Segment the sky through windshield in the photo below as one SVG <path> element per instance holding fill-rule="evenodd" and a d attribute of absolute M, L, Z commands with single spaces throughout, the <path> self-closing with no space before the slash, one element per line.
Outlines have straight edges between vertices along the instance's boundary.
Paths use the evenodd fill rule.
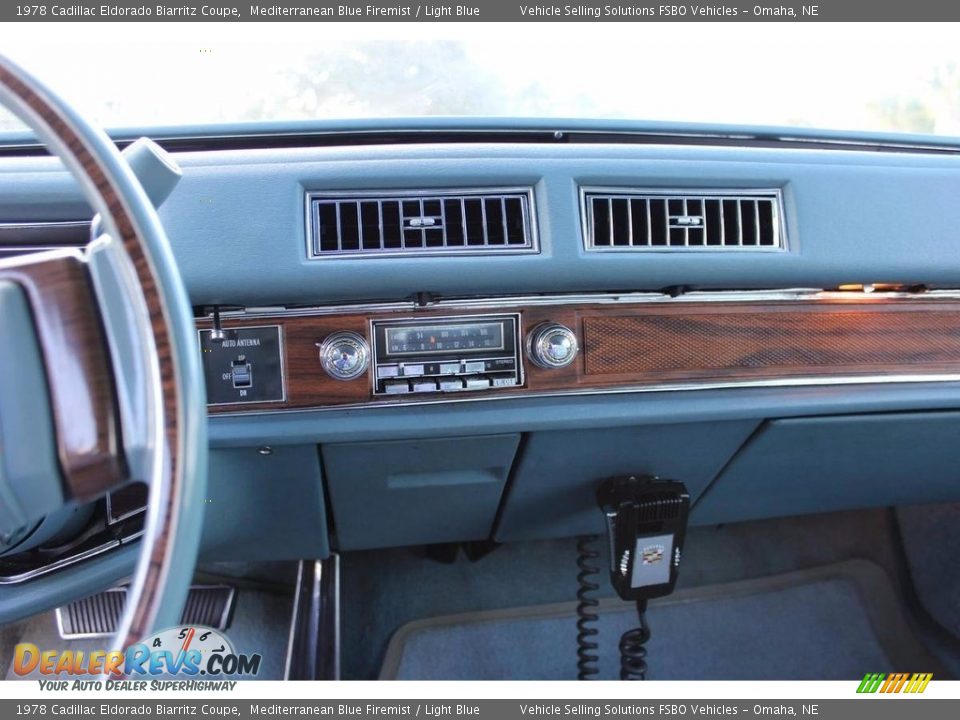
<path fill-rule="evenodd" d="M 960 48 L 953 25 L 845 24 L 680 23 L 550 24 L 465 23 L 418 25 L 414 34 L 389 24 L 284 24 L 228 26 L 113 23 L 96 26 L 45 25 L 34 32 L 4 38 L 2 49 L 41 77 L 96 122 L 107 127 L 152 126 L 222 122 L 428 116 L 572 117 L 794 126 L 846 130 L 893 131 L 960 136 Z M 10 115 L 0 115 L 0 130 L 21 128 Z"/>

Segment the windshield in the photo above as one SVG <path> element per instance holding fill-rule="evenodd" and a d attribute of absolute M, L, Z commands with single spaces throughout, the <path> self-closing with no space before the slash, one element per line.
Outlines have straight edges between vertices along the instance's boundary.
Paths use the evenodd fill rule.
<path fill-rule="evenodd" d="M 149 127 L 242 122 L 438 116 L 552 117 L 789 126 L 842 130 L 889 131 L 960 136 L 960 47 L 954 25 L 911 25 L 908 33 L 900 24 L 610 23 L 516 24 L 492 23 L 423 24 L 244 24 L 210 30 L 207 25 L 110 23 L 102 25 L 46 26 L 34 32 L 6 33 L 2 49 L 61 93 L 92 120 L 106 127 Z M 22 126 L 8 114 L 1 114 L 0 130 L 19 130 Z"/>

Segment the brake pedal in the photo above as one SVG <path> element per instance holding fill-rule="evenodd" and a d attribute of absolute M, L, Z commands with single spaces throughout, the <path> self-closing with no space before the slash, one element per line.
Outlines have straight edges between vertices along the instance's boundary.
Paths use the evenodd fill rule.
<path fill-rule="evenodd" d="M 116 587 L 71 603 L 56 610 L 57 627 L 61 638 L 67 640 L 110 636 L 114 634 L 124 609 L 127 593 L 127 587 Z M 235 587 L 226 585 L 199 585 L 191 587 L 181 620 L 183 625 L 201 625 L 224 631 L 229 625 L 236 593 Z"/>

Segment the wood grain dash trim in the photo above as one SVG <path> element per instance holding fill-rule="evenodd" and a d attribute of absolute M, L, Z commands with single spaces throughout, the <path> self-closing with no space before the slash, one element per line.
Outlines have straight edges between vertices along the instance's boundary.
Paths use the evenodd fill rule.
<path fill-rule="evenodd" d="M 647 382 L 794 377 L 801 376 L 882 375 L 900 373 L 956 371 L 960 368 L 960 307 L 891 305 L 832 305 L 800 304 L 757 307 L 692 308 L 679 312 L 645 312 L 584 318 L 585 354 L 584 377 L 601 382 L 617 378 L 628 378 L 633 382 Z"/>
<path fill-rule="evenodd" d="M 39 340 L 52 407 L 60 465 L 71 497 L 83 502 L 97 498 L 126 478 L 127 472 L 122 454 L 114 384 L 107 346 L 96 310 L 96 302 L 86 269 L 79 252 L 63 251 L 37 256 L 34 260 L 10 267 L 0 267 L 0 279 L 13 281 L 22 287 L 27 295 Z"/>
<path fill-rule="evenodd" d="M 523 387 L 473 393 L 396 396 L 388 400 L 395 404 L 546 393 L 631 390 L 679 385 L 689 387 L 797 379 L 830 381 L 845 378 L 960 374 L 960 300 L 893 299 L 817 300 L 767 302 L 691 302 L 612 305 L 608 303 L 537 305 L 519 309 L 524 337 L 540 322 L 555 321 L 570 327 L 580 339 L 581 353 L 575 362 L 564 369 L 542 369 L 524 360 L 525 380 Z M 316 354 L 316 343 L 335 330 L 351 330 L 367 337 L 370 319 L 509 313 L 519 312 L 515 305 L 480 310 L 428 309 L 388 313 L 372 311 L 289 316 L 283 314 L 224 320 L 225 328 L 267 324 L 281 324 L 285 337 L 287 402 L 210 407 L 210 414 L 254 412 L 382 404 L 384 399 L 372 397 L 370 374 L 349 382 L 333 381 L 322 372 Z"/>

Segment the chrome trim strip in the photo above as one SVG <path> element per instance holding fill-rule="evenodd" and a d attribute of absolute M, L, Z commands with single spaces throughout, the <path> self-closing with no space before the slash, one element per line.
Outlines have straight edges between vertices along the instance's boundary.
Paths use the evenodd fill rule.
<path fill-rule="evenodd" d="M 78 554 L 62 558 L 41 567 L 25 571 L 16 575 L 0 576 L 0 585 L 8 585 L 17 584 L 64 568 L 87 559 L 94 557 L 121 546 L 123 542 L 117 538 L 109 541 Z M 131 540 L 139 534 L 130 536 Z"/>
<path fill-rule="evenodd" d="M 536 208 L 535 190 L 532 186 L 505 187 L 439 188 L 429 189 L 306 191 L 305 196 L 305 233 L 307 260 L 337 260 L 375 258 L 448 257 L 532 254 L 540 254 L 540 248 Z M 406 248 L 402 211 L 400 232 L 401 248 L 395 250 L 347 251 L 340 249 L 339 220 L 339 204 L 338 209 L 338 250 L 320 253 L 317 241 L 317 230 L 319 223 L 319 212 L 316 200 L 329 199 L 338 200 L 376 201 L 381 204 L 384 200 L 411 198 L 422 198 L 453 199 L 476 196 L 483 197 L 497 195 L 513 195 L 522 196 L 526 199 L 521 208 L 525 231 L 528 241 L 524 246 L 502 246 L 486 244 L 481 246 L 446 246 L 428 249 L 424 248 Z M 461 201 L 461 216 L 463 225 L 466 229 L 465 208 Z M 482 206 L 485 215 L 485 202 Z"/>
<path fill-rule="evenodd" d="M 292 661 L 292 657 L 296 635 L 297 620 L 299 611 L 301 589 L 303 584 L 304 568 L 306 561 L 301 560 L 298 564 L 298 568 L 297 579 L 294 591 L 294 600 L 288 636 L 287 648 L 285 658 L 283 680 L 289 680 Z"/>
<path fill-rule="evenodd" d="M 328 601 L 333 604 L 332 614 L 333 632 L 332 652 L 333 656 L 330 660 L 332 677 L 328 679 L 341 680 L 341 637 L 340 590 L 340 555 L 333 551 L 326 562 L 332 563 L 332 585 L 329 589 L 331 596 Z"/>
<path fill-rule="evenodd" d="M 553 143 L 571 136 L 574 143 L 578 137 L 591 138 L 590 144 L 597 144 L 596 138 L 635 138 L 660 141 L 656 144 L 689 145 L 691 140 L 735 141 L 741 147 L 769 148 L 768 143 L 794 143 L 814 146 L 834 146 L 841 150 L 957 153 L 960 148 L 950 137 L 902 135 L 902 140 L 890 132 L 876 139 L 865 134 L 859 137 L 846 137 L 826 131 L 811 131 L 804 136 L 801 128 L 761 127 L 743 129 L 716 127 L 693 128 L 679 127 L 674 129 L 653 127 L 628 128 L 585 126 L 584 120 L 567 118 L 551 119 L 541 123 L 524 122 L 515 127 L 504 127 L 491 118 L 478 118 L 489 124 L 466 127 L 420 125 L 415 127 L 385 123 L 378 127 L 342 125 L 323 128 L 278 127 L 265 130 L 238 128 L 204 134 L 202 126 L 195 132 L 170 132 L 170 128 L 143 128 L 132 133 L 125 127 L 109 133 L 110 139 L 119 146 L 129 144 L 145 134 L 161 143 L 204 143 L 257 140 L 298 140 L 307 148 L 313 139 L 386 137 L 383 144 L 395 143 L 394 138 L 427 138 L 419 142 L 437 143 L 438 135 L 447 144 L 462 144 L 466 140 L 446 139 L 451 133 L 457 138 L 488 137 L 490 143 L 501 142 L 498 136 L 544 138 L 549 135 Z M 45 146 L 24 135 L 0 139 L 0 151 L 16 152 L 43 151 Z M 201 152 L 205 150 L 187 147 L 178 152 Z M 237 148 L 212 148 L 209 152 L 233 150 Z M 616 140 L 609 144 L 636 144 Z M 349 139 L 339 145 L 355 144 Z M 545 138 L 540 144 L 551 144 Z"/>
<path fill-rule="evenodd" d="M 42 245 L 8 245 L 0 244 L 0 253 L 5 254 L 24 254 L 34 252 L 42 252 L 61 249 L 65 247 L 75 247 L 71 245 L 44 244 Z M 81 246 L 77 245 L 78 250 Z"/>
<path fill-rule="evenodd" d="M 41 252 L 39 251 L 24 257 L 16 258 L 10 258 L 0 257 L 0 268 L 10 268 L 19 267 L 25 264 L 45 262 L 55 260 L 61 258 L 74 258 L 84 262 L 84 255 L 81 249 L 67 246 L 63 246 Z"/>
<path fill-rule="evenodd" d="M 310 588 L 305 588 L 308 561 L 302 560 L 298 566 L 298 575 L 284 669 L 284 680 L 290 680 L 293 669 L 295 647 L 298 641 L 309 643 L 299 650 L 306 667 L 299 669 L 311 677 L 296 677 L 296 679 L 319 680 L 340 680 L 340 648 L 341 644 L 340 621 L 340 559 L 338 553 L 330 553 L 326 560 L 312 560 L 311 583 Z M 304 633 L 297 632 L 301 616 L 301 595 L 310 600 L 304 618 L 308 625 Z"/>
<path fill-rule="evenodd" d="M 92 224 L 92 220 L 64 220 L 60 221 L 37 221 L 15 222 L 0 222 L 0 231 L 9 230 L 23 230 L 40 229 L 63 228 L 89 228 Z"/>
<path fill-rule="evenodd" d="M 267 415 L 313 412 L 326 412 L 409 407 L 415 406 L 497 400 L 521 400 L 558 397 L 698 391 L 755 388 L 810 387 L 827 386 L 960 382 L 960 373 L 947 374 L 939 373 L 926 375 L 862 375 L 819 377 L 800 377 L 769 380 L 729 381 L 709 381 L 697 384 L 689 383 L 667 383 L 644 386 L 636 385 L 622 385 L 613 387 L 573 389 L 562 391 L 535 391 L 500 393 L 482 393 L 474 397 L 452 397 L 448 395 L 443 398 L 405 401 L 392 401 L 372 400 L 367 402 L 324 406 L 269 409 L 246 412 L 217 413 L 214 417 L 251 417 Z"/>
<path fill-rule="evenodd" d="M 41 230 L 45 231 L 54 230 L 89 230 L 94 221 L 91 220 L 32 220 L 23 222 L 0 222 L 0 233 L 7 232 L 30 232 L 36 230 Z"/>
<path fill-rule="evenodd" d="M 582 247 L 586 253 L 635 252 L 696 253 L 711 252 L 784 253 L 790 250 L 786 222 L 782 188 L 668 188 L 580 185 L 579 189 L 580 223 Z M 701 200 L 712 199 L 736 199 L 743 200 L 772 199 L 773 223 L 776 234 L 776 246 L 743 246 L 743 225 L 740 219 L 741 203 L 737 204 L 739 238 L 737 245 L 665 246 L 653 246 L 649 244 L 623 246 L 596 246 L 591 242 L 592 204 L 587 201 L 591 195 L 610 196 L 621 196 L 625 199 L 632 198 L 661 197 L 665 200 L 674 199 L 697 198 Z M 649 238 L 651 225 L 648 218 L 647 233 Z M 667 232 L 670 230 L 668 211 Z M 613 232 L 612 221 L 610 225 L 611 239 Z M 610 211 L 612 220 L 612 203 L 610 203 Z M 721 234 L 724 225 L 721 221 Z"/>
<path fill-rule="evenodd" d="M 243 310 L 221 311 L 221 318 L 228 319 L 279 318 L 391 312 L 415 312 L 427 309 L 478 309 L 579 304 L 620 305 L 708 302 L 733 302 L 737 303 L 869 299 L 901 300 L 917 302 L 941 300 L 960 300 L 960 289 L 932 290 L 921 293 L 836 291 L 811 288 L 790 288 L 777 290 L 708 291 L 693 291 L 674 296 L 659 292 L 642 292 L 520 296 L 477 298 L 442 299 L 423 306 L 412 300 L 392 302 L 376 302 L 297 308 L 269 307 L 251 307 Z M 212 319 L 212 315 L 208 315 L 201 319 Z"/>
<path fill-rule="evenodd" d="M 199 586 L 193 586 L 190 588 L 196 587 L 205 589 L 216 588 L 225 588 L 229 590 L 229 594 L 224 606 L 219 623 L 219 627 L 216 629 L 226 630 L 233 608 L 237 591 L 235 586 L 230 585 L 220 584 L 221 585 Z"/>
<path fill-rule="evenodd" d="M 67 567 L 126 545 L 141 538 L 145 531 L 141 529 L 133 533 L 109 540 L 99 545 L 77 554 L 64 557 L 46 565 L 28 570 L 16 575 L 0 576 L 0 585 L 12 585 L 36 578 Z"/>

